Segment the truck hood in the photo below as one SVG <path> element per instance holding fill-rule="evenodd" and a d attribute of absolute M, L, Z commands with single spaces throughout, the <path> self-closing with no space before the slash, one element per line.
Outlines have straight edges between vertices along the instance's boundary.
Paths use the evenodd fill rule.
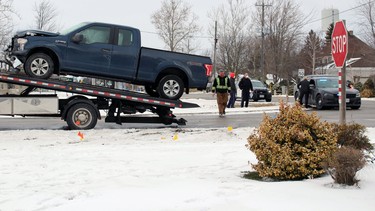
<path fill-rule="evenodd" d="M 17 32 L 15 36 L 15 37 L 20 38 L 28 36 L 43 36 L 54 37 L 59 35 L 59 33 L 47 32 L 48 31 L 32 30 L 25 30 L 23 31 Z"/>

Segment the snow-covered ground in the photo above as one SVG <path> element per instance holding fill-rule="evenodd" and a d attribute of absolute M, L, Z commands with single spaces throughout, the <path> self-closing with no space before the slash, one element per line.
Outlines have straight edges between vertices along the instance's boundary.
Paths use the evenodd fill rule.
<path fill-rule="evenodd" d="M 242 178 L 244 172 L 252 170 L 249 164 L 257 162 L 254 154 L 245 147 L 246 140 L 254 128 L 233 128 L 229 125 L 224 128 L 173 128 L 169 127 L 157 129 L 108 129 L 83 131 L 43 130 L 0 131 L 0 211 L 57 210 L 61 211 L 144 210 L 286 210 L 341 210 L 352 210 L 369 211 L 375 208 L 375 164 L 369 164 L 357 175 L 360 180 L 359 187 L 341 187 L 333 184 L 333 180 L 328 176 L 300 181 L 274 182 L 264 182 Z M 217 116 L 215 100 L 190 100 L 201 105 L 199 109 L 176 110 L 176 112 L 206 113 Z M 229 115 L 236 112 L 250 112 L 263 109 L 254 107 L 244 109 L 237 108 L 228 111 Z M 366 135 L 375 143 L 375 128 L 368 128 Z M 265 111 L 275 105 L 262 107 Z"/>

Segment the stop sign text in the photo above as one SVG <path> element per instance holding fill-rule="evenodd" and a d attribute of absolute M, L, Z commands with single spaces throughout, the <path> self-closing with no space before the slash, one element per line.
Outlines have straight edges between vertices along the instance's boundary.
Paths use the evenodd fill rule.
<path fill-rule="evenodd" d="M 346 51 L 347 36 L 345 35 L 340 35 L 338 36 L 333 36 L 332 39 L 332 54 L 338 53 L 342 53 Z"/>

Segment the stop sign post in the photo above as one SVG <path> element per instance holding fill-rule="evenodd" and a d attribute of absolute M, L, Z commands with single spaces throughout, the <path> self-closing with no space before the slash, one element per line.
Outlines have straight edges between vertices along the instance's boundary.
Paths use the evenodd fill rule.
<path fill-rule="evenodd" d="M 336 22 L 332 33 L 331 42 L 331 51 L 333 59 L 337 68 L 340 68 L 339 74 L 339 93 L 340 115 L 340 123 L 345 125 L 346 121 L 346 84 L 345 86 L 346 80 L 346 59 L 348 51 L 348 34 L 345 25 L 343 21 Z"/>

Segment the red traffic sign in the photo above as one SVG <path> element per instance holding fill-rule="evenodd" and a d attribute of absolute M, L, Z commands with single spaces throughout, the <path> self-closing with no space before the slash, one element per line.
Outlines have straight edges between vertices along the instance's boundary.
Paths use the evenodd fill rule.
<path fill-rule="evenodd" d="M 348 50 L 348 34 L 345 25 L 343 21 L 337 21 L 335 25 L 332 33 L 331 40 L 331 51 L 333 59 L 337 68 L 342 68 L 344 65 L 347 56 Z"/>

